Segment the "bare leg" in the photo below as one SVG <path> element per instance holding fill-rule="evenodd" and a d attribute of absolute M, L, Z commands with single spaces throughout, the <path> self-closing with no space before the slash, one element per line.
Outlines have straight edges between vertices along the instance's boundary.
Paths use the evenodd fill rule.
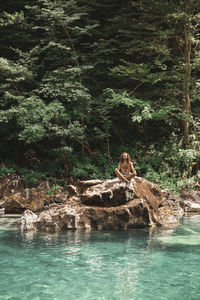
<path fill-rule="evenodd" d="M 129 183 L 129 179 L 128 181 L 116 167 L 115 172 L 115 173 L 120 180 L 121 181 L 125 181 L 123 182 Z"/>
<path fill-rule="evenodd" d="M 131 175 L 126 176 L 126 179 L 130 182 L 132 178 L 133 178 L 137 175 L 136 172 L 134 173 L 129 174 Z"/>

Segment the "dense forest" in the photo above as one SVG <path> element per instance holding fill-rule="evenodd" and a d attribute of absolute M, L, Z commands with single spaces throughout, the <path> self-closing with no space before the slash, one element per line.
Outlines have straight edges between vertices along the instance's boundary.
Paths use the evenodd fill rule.
<path fill-rule="evenodd" d="M 178 190 L 186 186 L 191 187 L 200 177 L 199 165 L 200 159 L 200 0 L 76 0 L 7 0 L 0 3 L 0 172 L 0 176 L 14 173 L 22 176 L 27 185 L 34 185 L 41 180 L 48 180 L 55 185 L 59 185 L 63 178 L 79 179 L 86 178 L 112 178 L 121 152 L 125 151 L 130 154 L 138 174 L 171 190 Z"/>

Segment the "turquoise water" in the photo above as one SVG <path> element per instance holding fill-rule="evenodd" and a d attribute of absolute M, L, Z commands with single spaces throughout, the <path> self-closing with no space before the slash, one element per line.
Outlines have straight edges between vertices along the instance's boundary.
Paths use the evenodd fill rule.
<path fill-rule="evenodd" d="M 20 233 L 19 229 L 12 224 L 16 219 L 12 218 L 0 218 L 0 300 L 22 300 L 26 299 L 31 300 L 104 300 L 125 299 L 140 300 L 185 300 L 200 299 L 200 216 L 190 216 L 182 219 L 182 225 L 175 229 L 161 230 L 137 230 L 100 232 L 96 231 L 86 232 L 68 231 L 62 234 L 26 234 Z"/>

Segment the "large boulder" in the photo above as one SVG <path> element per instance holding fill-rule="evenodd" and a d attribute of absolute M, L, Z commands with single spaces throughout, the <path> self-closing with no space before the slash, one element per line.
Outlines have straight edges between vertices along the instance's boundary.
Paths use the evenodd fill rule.
<path fill-rule="evenodd" d="M 94 185 L 90 186 L 84 190 L 80 196 L 81 197 L 81 201 L 83 204 L 95 206 L 106 207 L 111 207 L 116 206 L 123 205 L 137 196 L 135 193 L 133 186 L 130 184 L 113 184 L 113 180 L 105 180 L 105 181 L 94 183 Z"/>
<path fill-rule="evenodd" d="M 145 179 L 136 176 L 129 185 L 116 179 L 108 180 L 92 180 L 82 181 L 76 186 L 72 185 L 68 186 L 68 200 L 63 204 L 50 204 L 48 210 L 44 211 L 38 215 L 26 211 L 22 217 L 22 228 L 26 230 L 40 230 L 51 231 L 69 229 L 89 229 L 93 228 L 98 229 L 124 229 L 150 226 L 177 225 L 179 221 L 173 216 L 173 211 L 167 202 L 163 197 L 161 190 L 154 184 Z"/>

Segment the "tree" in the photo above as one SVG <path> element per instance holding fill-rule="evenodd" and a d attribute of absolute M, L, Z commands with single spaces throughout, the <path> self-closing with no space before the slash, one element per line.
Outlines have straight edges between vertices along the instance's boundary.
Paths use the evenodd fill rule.
<path fill-rule="evenodd" d="M 189 130 L 189 124 L 192 123 L 195 136 L 198 141 L 198 136 L 191 108 L 191 94 L 193 94 L 193 98 L 192 101 L 198 100 L 193 92 L 194 89 L 199 91 L 197 84 L 198 77 L 195 76 L 197 71 L 199 71 L 199 64 L 200 58 L 199 54 L 200 44 L 199 37 L 200 15 L 200 1 L 188 0 L 190 1 L 179 1 L 178 6 L 177 4 L 173 5 L 174 12 L 168 14 L 168 24 L 172 31 L 172 34 L 174 34 L 174 39 L 176 43 L 178 51 L 182 57 L 183 62 L 182 67 L 183 76 L 182 77 L 182 103 L 183 111 L 187 117 L 183 121 L 183 131 L 185 144 L 190 145 Z"/>
<path fill-rule="evenodd" d="M 5 157 L 11 157 L 11 150 L 8 154 L 2 149 L 11 149 L 11 145 L 22 157 L 24 152 L 33 148 L 39 157 L 49 157 L 57 163 L 61 160 L 67 175 L 70 165 L 74 167 L 73 176 L 86 176 L 89 171 L 91 175 L 97 174 L 97 166 L 112 173 L 112 158 L 116 159 L 121 151 L 136 152 L 139 158 L 148 160 L 148 164 L 158 169 L 163 150 L 168 160 L 174 155 L 166 154 L 170 146 L 175 154 L 180 146 L 179 141 L 181 137 L 186 147 L 182 160 L 188 146 L 192 148 L 189 162 L 197 158 L 196 151 L 199 144 L 198 128 L 199 102 L 199 1 L 129 0 L 122 1 L 118 0 L 87 1 L 81 0 L 39 0 L 35 1 L 9 0 L 2 7 L 3 11 L 0 16 L 1 41 L 0 50 L 1 60 L 0 71 L 0 134 L 1 140 L 0 151 Z M 153 146 L 156 159 L 145 153 Z"/>
<path fill-rule="evenodd" d="M 18 56 L 17 63 L 4 59 L 1 68 L 4 72 L 1 79 L 3 83 L 1 87 L 1 122 L 10 122 L 15 120 L 17 131 L 16 136 L 26 144 L 32 145 L 39 143 L 55 143 L 55 148 L 63 149 L 63 155 L 72 151 L 73 145 L 80 144 L 83 150 L 91 151 L 85 133 L 86 124 L 85 117 L 88 112 L 90 104 L 90 95 L 87 88 L 83 82 L 84 72 L 91 67 L 84 63 L 83 53 L 76 49 L 76 43 L 80 44 L 85 35 L 87 35 L 91 26 L 82 23 L 82 18 L 86 13 L 82 11 L 75 1 L 53 1 L 39 0 L 33 5 L 27 5 L 24 13 L 25 17 L 23 21 L 25 32 L 33 37 L 32 45 L 28 51 L 15 50 Z"/>
<path fill-rule="evenodd" d="M 199 3 L 192 1 L 187 2 L 183 1 L 176 2 L 164 1 L 150 1 L 142 0 L 135 2 L 129 2 L 129 6 L 125 6 L 121 15 L 114 17 L 112 21 L 122 25 L 119 29 L 119 41 L 121 41 L 121 48 L 125 50 L 120 64 L 112 69 L 113 73 L 118 79 L 120 89 L 118 89 L 119 98 L 115 91 L 109 99 L 115 106 L 124 104 L 132 111 L 131 117 L 134 122 L 140 122 L 144 120 L 162 120 L 173 125 L 173 128 L 178 126 L 171 120 L 181 120 L 184 125 L 183 135 L 185 143 L 189 145 L 189 122 L 191 122 L 192 117 L 190 101 L 190 96 L 197 87 L 196 83 L 198 78 L 195 78 L 195 71 L 198 67 L 198 63 L 199 59 L 198 54 L 199 43 L 198 39 L 199 21 Z M 197 100 L 194 95 L 193 101 Z"/>

